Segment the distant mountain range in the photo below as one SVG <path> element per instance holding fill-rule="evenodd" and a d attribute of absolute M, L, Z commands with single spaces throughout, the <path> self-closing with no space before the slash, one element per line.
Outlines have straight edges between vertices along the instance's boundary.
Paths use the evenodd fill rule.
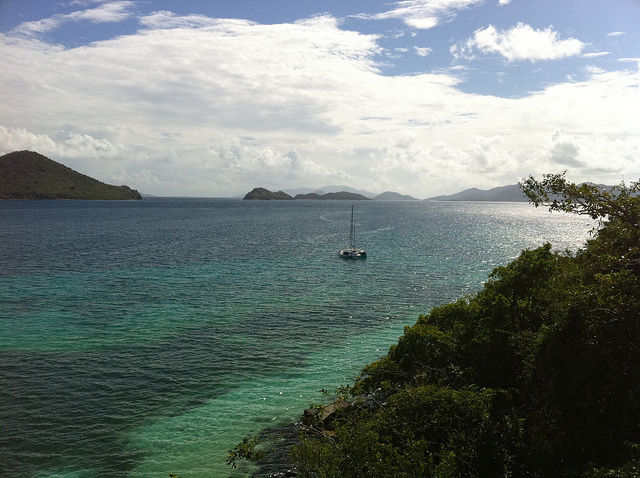
<path fill-rule="evenodd" d="M 365 191 L 355 192 L 359 190 L 343 186 L 329 186 L 318 190 L 313 190 L 309 188 L 302 188 L 284 191 L 272 192 L 264 188 L 256 188 L 246 195 L 244 199 L 276 200 L 281 199 L 313 199 L 317 200 L 326 199 L 359 200 L 371 199 L 389 201 L 417 201 L 418 199 L 395 192 L 388 191 L 378 195 Z M 505 202 L 527 202 L 528 199 L 518 184 L 506 186 L 498 187 L 488 190 L 483 190 L 472 188 L 450 195 L 442 195 L 425 199 L 425 201 L 466 201 Z M 325 192 L 330 189 L 338 191 Z M 304 193 L 299 191 L 314 191 Z M 294 197 L 291 193 L 296 193 Z"/>
<path fill-rule="evenodd" d="M 273 192 L 261 187 L 255 188 L 244 196 L 244 200 L 304 200 L 302 199 L 311 200 L 369 200 L 370 198 L 360 194 L 344 191 L 325 193 L 318 193 L 318 192 L 303 194 L 296 194 L 294 198 L 289 194 L 282 191 Z"/>
<path fill-rule="evenodd" d="M 143 199 L 139 192 L 126 186 L 115 186 L 106 184 L 77 172 L 38 153 L 30 151 L 17 151 L 0 156 L 0 199 L 105 199 L 110 200 Z M 414 197 L 390 191 L 377 195 L 369 191 L 355 189 L 348 186 L 327 185 L 319 189 L 307 188 L 288 189 L 284 191 L 273 192 L 263 188 L 256 188 L 245 195 L 243 199 L 264 200 L 283 200 L 302 199 L 325 200 L 329 199 L 342 200 L 366 200 L 371 199 L 387 201 L 419 201 Z M 517 184 L 485 190 L 472 188 L 450 195 L 442 195 L 428 198 L 424 201 L 476 201 L 499 202 L 527 202 L 528 199 Z"/>
<path fill-rule="evenodd" d="M 300 200 L 371 200 L 369 199 L 392 201 L 416 201 L 417 199 L 407 195 L 402 195 L 395 192 L 386 192 L 376 196 L 365 191 L 357 192 L 353 188 L 337 186 L 331 186 L 320 190 L 313 190 L 314 192 L 303 193 L 299 192 L 293 196 L 289 193 L 299 191 L 309 191 L 309 188 L 301 188 L 294 190 L 273 192 L 261 187 L 255 188 L 244 196 L 244 199 L 251 200 L 289 200 L 293 199 Z M 338 189 L 337 191 L 325 192 L 324 189 Z"/>
<path fill-rule="evenodd" d="M 345 191 L 341 191 L 339 192 L 333 192 L 321 194 L 315 193 L 303 194 L 299 194 L 294 197 L 294 199 L 319 200 L 369 200 L 371 199 L 361 194 Z"/>
<path fill-rule="evenodd" d="M 364 190 L 359 190 L 348 186 L 330 185 L 319 188 L 313 188 L 303 187 L 292 189 L 285 189 L 284 192 L 294 197 L 301 194 L 308 194 L 312 193 L 320 195 L 324 195 L 328 193 L 332 193 L 347 192 L 362 195 L 369 199 L 375 198 L 377 194 Z"/>
<path fill-rule="evenodd" d="M 75 171 L 38 153 L 30 151 L 16 151 L 0 157 L 0 199 L 77 199 L 100 200 L 119 200 L 142 199 L 141 194 L 127 186 L 117 186 L 109 185 Z"/>
<path fill-rule="evenodd" d="M 450 195 L 444 195 L 428 198 L 427 201 L 477 201 L 500 202 L 527 202 L 528 199 L 518 184 L 493 188 L 489 190 L 482 190 L 475 188 L 467 189 L 458 193 Z"/>
<path fill-rule="evenodd" d="M 374 197 L 375 200 L 396 201 L 417 201 L 418 199 L 408 195 L 403 195 L 396 192 L 387 191 L 380 194 Z"/>

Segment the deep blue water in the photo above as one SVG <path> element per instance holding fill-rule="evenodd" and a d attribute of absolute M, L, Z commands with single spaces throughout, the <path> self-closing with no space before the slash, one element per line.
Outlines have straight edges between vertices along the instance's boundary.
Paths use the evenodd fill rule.
<path fill-rule="evenodd" d="M 254 470 L 248 465 L 234 471 L 225 466 L 226 451 L 245 435 L 276 424 L 295 421 L 304 408 L 323 399 L 318 390 L 350 383 L 361 367 L 385 353 L 407 326 L 434 307 L 479 290 L 491 269 L 516 257 L 522 249 L 550 241 L 556 249 L 578 248 L 588 236 L 591 223 L 580 217 L 556 214 L 517 203 L 355 202 L 359 246 L 369 251 L 367 260 L 339 259 L 337 249 L 347 246 L 351 203 L 340 201 L 260 201 L 156 198 L 133 202 L 59 201 L 0 201 L 0 477 L 166 477 L 171 471 L 186 477 L 246 476 Z"/>

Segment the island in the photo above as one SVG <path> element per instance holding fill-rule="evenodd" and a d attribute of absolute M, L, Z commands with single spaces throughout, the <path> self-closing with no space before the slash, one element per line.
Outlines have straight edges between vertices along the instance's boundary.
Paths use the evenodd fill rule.
<path fill-rule="evenodd" d="M 360 194 L 343 191 L 339 192 L 320 194 L 316 193 L 300 194 L 296 195 L 293 199 L 320 200 L 370 200 L 370 199 Z"/>
<path fill-rule="evenodd" d="M 519 184 L 498 187 L 488 190 L 481 190 L 477 188 L 472 188 L 450 195 L 444 195 L 428 198 L 425 201 L 463 201 L 486 202 L 527 202 L 528 199 L 521 189 Z"/>
<path fill-rule="evenodd" d="M 387 191 L 382 193 L 374 198 L 375 200 L 392 201 L 417 201 L 418 199 L 408 195 L 404 195 L 399 193 L 390 191 Z"/>
<path fill-rule="evenodd" d="M 267 189 L 260 187 L 255 188 L 244 196 L 244 200 L 290 200 L 295 199 L 288 194 L 281 191 L 273 192 Z"/>
<path fill-rule="evenodd" d="M 0 199 L 70 199 L 93 200 L 139 200 L 143 198 L 139 192 L 126 186 L 115 186 L 104 183 L 75 171 L 36 152 L 30 151 L 17 151 L 0 156 Z"/>
<path fill-rule="evenodd" d="M 294 197 L 282 191 L 274 192 L 262 187 L 255 188 L 244 196 L 245 200 L 312 200 L 370 200 L 365 196 L 360 194 L 343 191 L 330 193 L 318 193 L 298 194 Z"/>

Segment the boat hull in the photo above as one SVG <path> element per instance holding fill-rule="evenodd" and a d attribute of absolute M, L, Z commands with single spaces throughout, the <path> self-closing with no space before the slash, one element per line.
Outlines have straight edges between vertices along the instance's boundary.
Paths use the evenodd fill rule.
<path fill-rule="evenodd" d="M 339 256 L 343 258 L 349 259 L 353 259 L 366 258 L 366 251 L 358 249 L 342 249 L 344 250 L 339 250 Z"/>

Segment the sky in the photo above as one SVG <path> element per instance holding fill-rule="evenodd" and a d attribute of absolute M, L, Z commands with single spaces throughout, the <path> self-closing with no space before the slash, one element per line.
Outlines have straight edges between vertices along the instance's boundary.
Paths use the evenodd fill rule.
<path fill-rule="evenodd" d="M 376 193 L 394 191 L 421 199 L 475 187 L 484 189 L 513 184 L 526 177 L 565 171 L 569 181 L 611 184 L 640 180 L 640 0 L 406 0 L 395 2 L 372 0 L 179 0 L 0 0 L 0 154 L 21 150 L 33 150 L 108 184 L 125 184 L 144 193 L 162 196 L 224 197 L 242 195 L 257 186 L 275 190 L 343 185 Z"/>

